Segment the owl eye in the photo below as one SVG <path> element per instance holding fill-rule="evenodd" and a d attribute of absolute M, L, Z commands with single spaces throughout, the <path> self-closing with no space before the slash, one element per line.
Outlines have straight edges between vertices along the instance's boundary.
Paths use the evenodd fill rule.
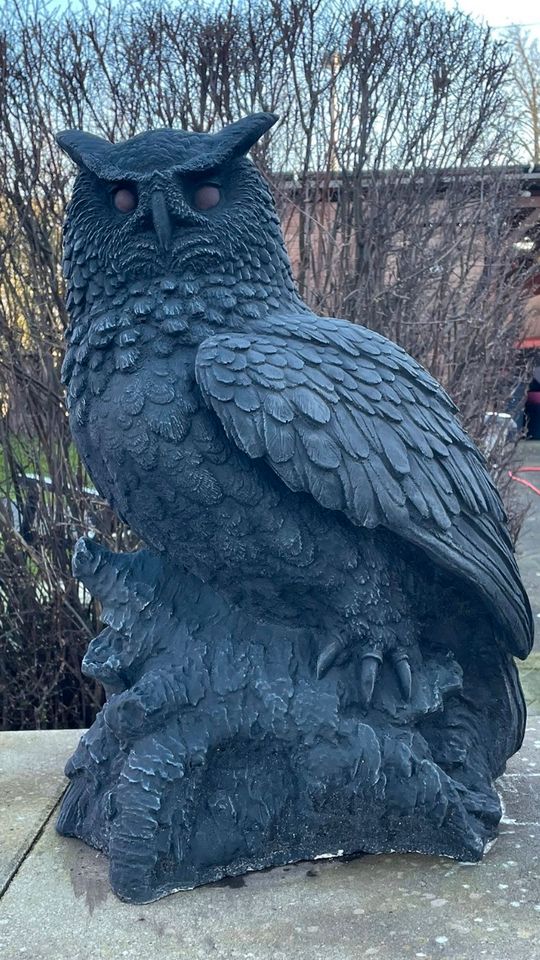
<path fill-rule="evenodd" d="M 135 191 L 128 187 L 118 187 L 113 194 L 113 205 L 119 212 L 128 213 L 135 209 L 137 205 L 137 196 Z"/>
<path fill-rule="evenodd" d="M 205 184 L 197 188 L 193 196 L 193 204 L 197 210 L 208 210 L 218 205 L 221 199 L 221 191 L 215 184 Z"/>

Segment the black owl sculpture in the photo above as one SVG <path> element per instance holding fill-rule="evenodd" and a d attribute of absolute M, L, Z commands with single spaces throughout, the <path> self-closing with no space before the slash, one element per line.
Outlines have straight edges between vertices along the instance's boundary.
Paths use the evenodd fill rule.
<path fill-rule="evenodd" d="M 246 154 L 277 118 L 261 112 L 210 134 L 157 129 L 116 145 L 80 130 L 60 133 L 58 143 L 80 168 L 66 218 L 64 264 L 70 320 L 64 371 L 73 439 L 100 494 L 146 545 L 134 554 L 114 554 L 87 537 L 75 547 L 74 571 L 101 602 L 105 628 L 90 645 L 82 668 L 104 684 L 108 701 L 66 767 L 70 780 L 57 828 L 108 853 L 112 887 L 122 899 L 139 902 L 250 870 L 323 856 L 388 851 L 415 851 L 477 861 L 495 835 L 502 809 L 493 782 L 522 741 L 526 711 L 513 657 L 526 657 L 532 641 L 531 615 L 505 525 L 504 508 L 481 455 L 460 425 L 455 407 L 440 386 L 400 347 L 361 325 L 315 316 L 298 295 L 269 187 Z"/>

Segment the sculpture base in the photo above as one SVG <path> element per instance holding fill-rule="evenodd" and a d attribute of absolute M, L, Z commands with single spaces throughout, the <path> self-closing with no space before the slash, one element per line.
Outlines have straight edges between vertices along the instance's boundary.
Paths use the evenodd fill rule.
<path fill-rule="evenodd" d="M 370 709 L 360 708 L 360 665 L 354 661 L 318 680 L 315 671 L 316 647 L 309 632 L 253 623 L 197 579 L 170 569 L 148 550 L 128 555 L 113 554 L 89 540 L 79 541 L 74 560 L 75 572 L 102 603 L 105 629 L 91 644 L 83 663 L 84 672 L 103 681 L 109 699 L 65 769 L 71 782 L 62 804 L 57 830 L 79 838 L 109 855 L 112 890 L 125 901 L 148 902 L 173 892 L 252 870 L 330 855 L 416 851 L 476 862 L 496 832 L 501 807 L 492 783 L 519 744 L 523 707 L 515 666 L 507 654 L 478 646 L 472 655 L 465 636 L 462 648 L 448 653 L 423 645 L 421 662 L 414 664 L 412 701 L 404 704 L 393 671 L 383 665 Z"/>

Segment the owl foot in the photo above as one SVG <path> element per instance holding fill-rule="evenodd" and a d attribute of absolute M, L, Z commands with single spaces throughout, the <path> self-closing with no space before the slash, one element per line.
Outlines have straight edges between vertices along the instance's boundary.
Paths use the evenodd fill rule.
<path fill-rule="evenodd" d="M 366 646 L 362 655 L 360 671 L 360 695 L 362 704 L 366 710 L 371 703 L 377 678 L 386 654 L 393 665 L 399 688 L 405 702 L 410 702 L 412 690 L 412 675 L 409 657 L 404 647 L 396 646 L 383 653 L 380 645 Z M 319 656 L 317 663 L 317 678 L 323 677 L 333 665 L 343 663 L 347 652 L 350 656 L 350 646 L 344 642 L 342 638 L 336 638 L 325 647 Z"/>

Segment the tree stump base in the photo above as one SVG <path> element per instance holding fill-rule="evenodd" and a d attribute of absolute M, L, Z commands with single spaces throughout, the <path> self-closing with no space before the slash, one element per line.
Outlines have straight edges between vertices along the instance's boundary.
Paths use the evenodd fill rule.
<path fill-rule="evenodd" d="M 92 641 L 83 662 L 83 672 L 103 682 L 108 700 L 66 767 L 70 782 L 56 827 L 61 834 L 77 837 L 109 855 L 111 887 L 122 900 L 142 903 L 228 876 L 317 857 L 396 851 L 440 854 L 466 861 L 478 861 L 495 833 L 502 810 L 493 783 L 516 746 L 516 687 L 519 683 L 512 657 L 498 650 L 446 652 L 422 645 L 422 662 L 414 665 L 412 701 L 404 703 L 393 671 L 383 665 L 370 708 L 362 709 L 358 695 L 360 663 L 353 660 L 318 680 L 316 673 L 316 649 L 310 632 L 252 622 L 199 580 L 172 568 L 148 550 L 118 555 L 85 538 L 75 547 L 74 572 L 103 605 L 104 630 Z"/>

